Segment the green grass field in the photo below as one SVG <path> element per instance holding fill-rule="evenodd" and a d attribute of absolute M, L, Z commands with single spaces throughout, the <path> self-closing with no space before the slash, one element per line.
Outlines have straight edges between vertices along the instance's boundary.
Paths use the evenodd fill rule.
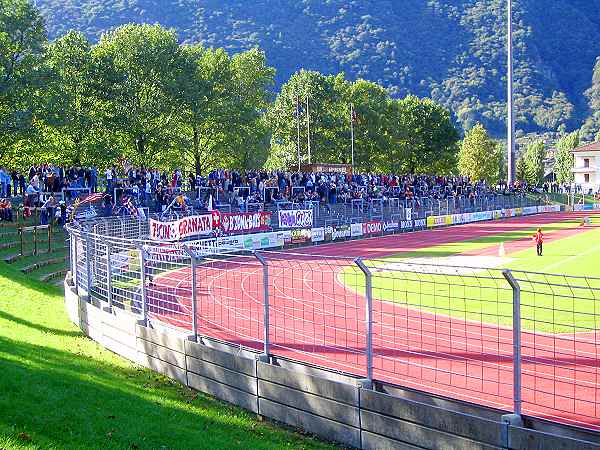
<path fill-rule="evenodd" d="M 529 237 L 535 230 L 531 228 L 462 242 L 448 243 L 366 263 L 373 268 L 373 295 L 375 299 L 407 305 L 407 307 L 468 320 L 506 326 L 512 325 L 512 290 L 502 275 L 502 268 L 515 270 L 515 277 L 521 280 L 522 327 L 527 330 L 552 333 L 581 332 L 600 329 L 600 280 L 588 278 L 580 279 L 570 276 L 600 277 L 600 228 L 587 229 L 569 237 L 553 240 L 551 233 L 544 245 L 544 256 L 538 258 L 533 241 L 524 249 L 507 255 L 503 258 L 493 256 L 484 258 L 494 261 L 494 265 L 486 265 L 482 256 L 456 256 L 466 253 L 475 254 L 491 248 L 493 255 L 501 244 Z M 355 275 L 354 268 L 342 273 L 342 281 L 353 289 L 364 292 L 364 279 Z M 579 226 L 580 222 L 575 220 L 544 226 L 545 233 Z M 464 268 L 460 269 L 440 268 L 435 266 L 445 264 Z M 550 273 L 556 276 L 521 273 L 517 271 Z M 464 267 L 489 267 L 482 270 L 471 270 Z M 599 218 L 594 220 L 594 225 L 600 223 Z"/>
<path fill-rule="evenodd" d="M 87 338 L 69 322 L 64 311 L 63 297 L 59 289 L 36 281 L 24 275 L 16 268 L 0 262 L 0 413 L 0 449 L 247 449 L 273 449 L 290 448 L 321 449 L 334 447 L 257 419 L 255 415 L 191 390 L 178 383 L 135 365 L 106 350 Z"/>

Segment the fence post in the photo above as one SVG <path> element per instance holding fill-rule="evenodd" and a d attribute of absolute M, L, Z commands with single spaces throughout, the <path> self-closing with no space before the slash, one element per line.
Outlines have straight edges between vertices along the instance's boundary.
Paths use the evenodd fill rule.
<path fill-rule="evenodd" d="M 19 230 L 20 246 L 20 256 L 23 257 L 24 255 L 24 241 L 23 232 L 23 228 L 22 226 L 17 230 Z"/>
<path fill-rule="evenodd" d="M 269 329 L 270 325 L 269 291 L 269 269 L 267 260 L 258 252 L 255 251 L 254 254 L 263 267 L 263 305 L 264 309 L 263 310 L 264 346 L 262 358 L 268 361 L 270 349 Z"/>
<path fill-rule="evenodd" d="M 148 309 L 147 298 L 146 275 L 146 267 L 147 259 L 145 250 L 142 244 L 138 246 L 139 252 L 140 274 L 141 291 L 142 315 L 143 325 L 148 326 Z"/>
<path fill-rule="evenodd" d="M 373 384 L 373 308 L 372 285 L 372 273 L 368 267 L 364 263 L 363 259 L 359 257 L 354 260 L 355 263 L 364 274 L 365 278 L 366 318 L 365 316 L 366 326 L 366 351 L 367 383 L 370 389 Z"/>
<path fill-rule="evenodd" d="M 37 243 L 38 245 L 37 238 L 37 226 L 34 226 L 33 231 L 34 250 L 33 253 L 34 256 L 37 256 Z"/>
<path fill-rule="evenodd" d="M 107 288 L 107 294 L 108 308 L 112 310 L 112 276 L 111 259 L 111 255 L 112 245 L 109 241 L 106 244 L 106 272 L 107 280 L 106 278 Z"/>
<path fill-rule="evenodd" d="M 86 256 L 86 272 L 87 292 L 89 297 L 91 298 L 92 279 L 91 264 L 91 246 L 89 232 L 87 232 L 85 240 L 86 242 L 86 250 L 85 248 Z"/>
<path fill-rule="evenodd" d="M 191 292 L 192 302 L 191 307 L 192 321 L 192 329 L 193 337 L 194 341 L 197 341 L 198 332 L 197 323 L 197 267 L 198 259 L 196 255 L 192 249 L 188 245 L 184 245 L 183 247 L 190 257 L 191 265 Z"/>
<path fill-rule="evenodd" d="M 510 285 L 513 292 L 513 402 L 514 404 L 513 409 L 514 415 L 521 416 L 522 392 L 522 375 L 521 364 L 522 360 L 521 349 L 521 323 L 520 286 L 510 270 L 503 270 L 503 275 Z"/>
<path fill-rule="evenodd" d="M 48 252 L 50 255 L 51 251 L 51 245 L 52 231 L 52 227 L 49 223 L 48 228 Z"/>
<path fill-rule="evenodd" d="M 72 232 L 71 233 L 71 240 L 73 248 L 73 264 L 72 268 L 73 272 L 72 271 L 73 283 L 77 292 L 78 292 L 77 281 L 78 283 L 78 271 L 77 264 L 78 266 L 77 244 L 77 239 L 76 235 Z"/>

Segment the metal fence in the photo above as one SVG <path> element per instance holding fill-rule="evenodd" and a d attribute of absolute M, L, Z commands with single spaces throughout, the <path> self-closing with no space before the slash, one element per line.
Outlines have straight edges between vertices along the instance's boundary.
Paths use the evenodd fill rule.
<path fill-rule="evenodd" d="M 596 329 L 600 328 L 600 279 L 485 268 L 453 267 L 422 261 L 349 259 L 343 256 L 317 256 L 318 246 L 295 251 L 242 252 L 213 246 L 206 241 L 163 244 L 131 239 L 140 228 L 135 221 L 119 224 L 100 224 L 86 232 L 71 227 L 71 267 L 77 291 L 159 326 L 173 327 L 195 337 L 207 336 L 269 355 L 284 357 L 362 377 L 367 387 L 374 382 L 384 382 L 495 408 L 597 429 L 600 418 L 600 355 Z"/>

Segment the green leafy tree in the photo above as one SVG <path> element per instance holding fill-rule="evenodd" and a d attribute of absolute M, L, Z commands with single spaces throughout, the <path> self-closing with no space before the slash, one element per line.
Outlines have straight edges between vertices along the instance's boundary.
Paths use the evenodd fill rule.
<path fill-rule="evenodd" d="M 420 173 L 452 173 L 456 167 L 459 135 L 451 120 L 449 111 L 442 106 L 429 99 L 420 99 L 414 96 L 409 96 L 400 100 L 390 100 L 387 113 L 388 121 L 386 132 L 390 135 L 391 145 L 390 150 L 383 149 L 382 157 L 387 161 L 380 167 L 384 170 L 391 170 L 397 173 L 405 172 Z"/>
<path fill-rule="evenodd" d="M 524 154 L 525 168 L 525 179 L 530 186 L 538 186 L 542 184 L 544 176 L 544 160 L 546 156 L 546 150 L 542 141 L 538 141 L 528 146 Z"/>
<path fill-rule="evenodd" d="M 526 181 L 527 174 L 526 173 L 526 164 L 525 159 L 522 154 L 521 156 L 519 156 L 516 162 L 515 172 L 515 176 L 517 181 Z"/>
<path fill-rule="evenodd" d="M 575 131 L 562 137 L 556 145 L 555 166 L 556 182 L 563 184 L 571 184 L 574 180 L 574 176 L 573 172 L 574 164 L 574 155 L 571 151 L 579 146 L 579 132 Z"/>
<path fill-rule="evenodd" d="M 182 69 L 181 52 L 175 33 L 165 29 L 158 25 L 125 25 L 103 35 L 97 45 L 92 48 L 93 81 L 99 94 L 99 118 L 105 127 L 112 130 L 121 140 L 125 154 L 132 162 L 147 166 L 156 160 L 158 154 L 171 144 L 168 138 L 177 120 L 177 112 L 179 108 L 177 97 L 179 87 L 177 83 L 178 77 Z"/>
<path fill-rule="evenodd" d="M 44 22 L 38 10 L 29 2 L 25 0 L 0 0 L 0 146 L 7 149 L 18 139 L 23 137 L 24 132 L 30 130 L 34 122 L 37 91 L 42 88 L 42 78 L 41 67 L 43 59 L 43 51 L 47 40 Z"/>
<path fill-rule="evenodd" d="M 99 102 L 98 84 L 93 78 L 95 74 L 92 64 L 91 45 L 82 33 L 72 31 L 51 43 L 47 49 L 46 63 L 49 73 L 45 103 L 45 121 L 48 126 L 53 128 L 59 137 L 58 142 L 62 155 L 63 163 L 68 162 L 76 165 L 85 164 L 93 164 L 101 166 L 109 165 L 116 155 L 106 150 L 111 148 L 102 140 L 110 131 L 102 127 L 102 121 L 97 118 Z"/>
<path fill-rule="evenodd" d="M 470 130 L 466 134 L 462 142 L 458 157 L 458 168 L 461 175 L 470 177 L 473 180 L 481 180 L 485 181 L 490 185 L 494 185 L 499 181 L 500 167 L 502 160 L 502 149 L 488 134 L 483 125 L 477 124 Z"/>

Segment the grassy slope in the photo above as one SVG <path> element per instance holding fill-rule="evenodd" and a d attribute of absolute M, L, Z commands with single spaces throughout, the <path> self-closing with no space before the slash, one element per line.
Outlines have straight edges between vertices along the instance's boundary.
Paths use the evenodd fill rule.
<path fill-rule="evenodd" d="M 478 272 L 476 277 L 462 276 L 434 275 L 385 270 L 376 272 L 373 278 L 373 294 L 375 298 L 464 319 L 509 326 L 512 322 L 512 293 L 499 270 Z M 575 289 L 566 285 L 575 281 L 563 277 L 519 276 L 523 278 L 530 278 L 531 282 L 522 282 L 522 326 L 526 329 L 547 332 L 587 331 L 600 328 L 597 317 L 593 312 L 600 310 L 600 296 L 595 289 L 600 289 L 600 281 L 592 280 L 579 281 L 576 285 L 590 287 L 585 289 Z M 548 240 L 545 244 L 544 257 L 536 257 L 535 246 L 508 256 L 515 259 L 507 265 L 509 269 L 580 275 L 600 276 L 600 228 L 556 241 Z M 528 236 L 533 233 L 533 228 L 480 238 L 464 242 L 445 244 L 370 262 L 373 267 L 381 266 L 407 258 L 422 257 L 444 257 L 484 248 Z M 361 293 L 364 288 L 364 281 L 355 277 L 353 271 L 347 271 L 343 276 L 345 283 Z M 578 225 L 573 221 L 543 227 L 545 231 Z"/>
<path fill-rule="evenodd" d="M 138 367 L 104 349 L 81 334 L 67 319 L 63 309 L 63 300 L 58 289 L 32 280 L 8 265 L 0 264 L 0 356 L 0 449 L 203 449 L 334 448 L 317 441 L 257 420 L 254 415 L 196 392 L 152 372 Z"/>

